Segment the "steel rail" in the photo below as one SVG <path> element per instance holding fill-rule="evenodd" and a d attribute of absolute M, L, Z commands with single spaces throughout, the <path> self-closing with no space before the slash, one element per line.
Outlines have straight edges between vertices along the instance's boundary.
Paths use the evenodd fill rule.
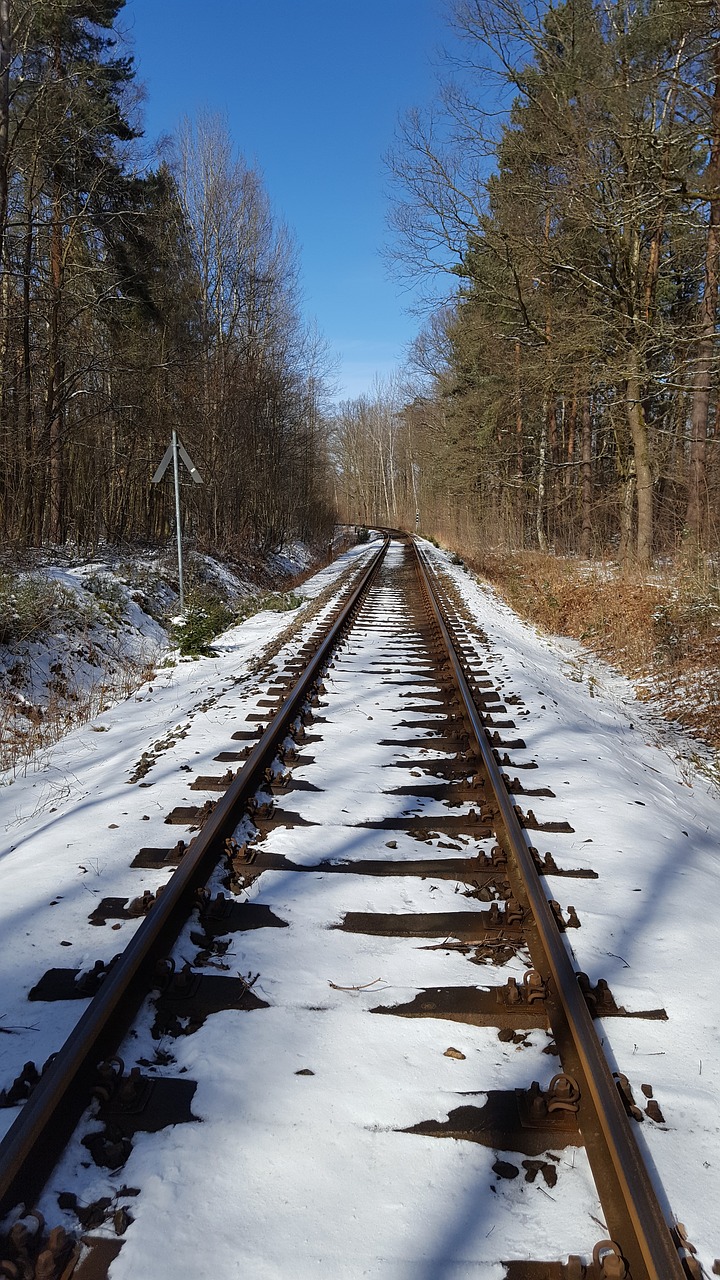
<path fill-rule="evenodd" d="M 98 1063 L 116 1048 L 137 1008 L 151 986 L 152 966 L 175 937 L 179 922 L 187 917 L 196 887 L 204 881 L 220 855 L 223 840 L 235 830 L 246 801 L 258 787 L 263 771 L 288 732 L 337 643 L 355 615 L 380 567 L 389 543 L 388 536 L 368 566 L 342 610 L 237 775 L 185 853 L 183 859 L 67 1039 L 43 1075 L 0 1145 L 0 1216 L 22 1201 L 28 1206 L 41 1191 L 88 1102 Z"/>
<path fill-rule="evenodd" d="M 514 857 L 517 862 L 554 982 L 555 989 L 582 1066 L 610 1161 L 636 1236 L 638 1251 L 646 1269 L 643 1277 L 631 1268 L 632 1280 L 687 1280 L 687 1274 L 671 1236 L 671 1229 L 653 1186 L 650 1175 L 634 1136 L 584 998 L 577 982 L 576 973 L 548 902 L 511 797 L 507 789 L 444 616 L 440 594 L 433 575 L 417 544 L 413 539 L 416 561 L 434 617 L 440 630 L 469 721 L 473 729 Z"/>

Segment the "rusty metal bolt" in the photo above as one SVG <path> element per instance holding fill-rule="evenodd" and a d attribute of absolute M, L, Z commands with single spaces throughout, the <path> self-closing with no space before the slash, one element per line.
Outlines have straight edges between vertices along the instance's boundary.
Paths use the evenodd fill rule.
<path fill-rule="evenodd" d="M 565 928 L 565 924 L 560 904 L 555 900 L 548 900 L 548 904 L 552 911 L 559 930 L 564 932 Z"/>
<path fill-rule="evenodd" d="M 597 1243 L 593 1250 L 593 1262 L 602 1280 L 626 1280 L 628 1273 L 627 1267 L 619 1248 L 613 1241 L 605 1240 Z"/>
<path fill-rule="evenodd" d="M 90 995 L 95 994 L 107 972 L 106 964 L 101 960 L 97 960 L 92 969 L 80 975 L 76 981 L 75 987 L 78 992 Z"/>
<path fill-rule="evenodd" d="M 142 895 L 130 901 L 127 908 L 127 915 L 133 917 L 142 916 L 148 913 L 155 901 L 155 896 L 150 890 L 145 890 Z"/>
<path fill-rule="evenodd" d="M 191 985 L 195 977 L 195 974 L 189 962 L 185 962 L 182 969 L 175 975 L 174 988 L 179 992 L 186 991 Z"/>
<path fill-rule="evenodd" d="M 28 1062 L 24 1066 L 22 1071 L 8 1088 L 0 1091 L 0 1107 L 8 1107 L 13 1106 L 29 1097 L 32 1090 L 40 1078 L 40 1074 L 33 1062 Z"/>
<path fill-rule="evenodd" d="M 523 979 L 523 988 L 527 1002 L 531 1004 L 536 1001 L 545 999 L 547 992 L 545 983 L 539 973 L 536 970 L 532 969 L 525 972 Z"/>
<path fill-rule="evenodd" d="M 142 1078 L 139 1066 L 134 1066 L 128 1076 L 123 1079 L 118 1088 L 117 1099 L 118 1104 L 123 1108 L 134 1106 L 146 1087 L 146 1081 Z"/>
<path fill-rule="evenodd" d="M 29 1259 L 29 1252 L 33 1237 L 30 1232 L 26 1223 L 21 1221 L 14 1224 L 9 1234 L 9 1242 L 16 1259 L 20 1261 L 25 1261 Z"/>
<path fill-rule="evenodd" d="M 644 1118 L 642 1111 L 636 1104 L 634 1098 L 632 1088 L 626 1075 L 622 1073 L 614 1072 L 613 1074 L 619 1091 L 625 1107 L 626 1113 L 639 1122 L 643 1122 Z"/>
<path fill-rule="evenodd" d="M 677 1222 L 675 1226 L 675 1233 L 679 1244 L 690 1252 L 696 1254 L 697 1250 L 693 1244 L 689 1241 L 687 1229 L 684 1223 Z"/>
<path fill-rule="evenodd" d="M 175 962 L 172 957 L 165 957 L 160 959 L 156 962 L 154 972 L 154 978 L 161 990 L 166 988 L 169 984 L 175 972 Z"/>
<path fill-rule="evenodd" d="M 521 905 L 512 897 L 507 900 L 505 914 L 506 924 L 521 923 L 523 919 L 523 911 Z"/>
<path fill-rule="evenodd" d="M 604 1008 L 615 1008 L 615 1002 L 610 991 L 608 983 L 605 979 L 600 978 L 596 985 L 595 994 L 599 1007 Z"/>
<path fill-rule="evenodd" d="M 57 1275 L 56 1260 L 53 1255 L 49 1250 L 44 1250 L 38 1257 L 35 1265 L 34 1274 L 34 1280 L 56 1280 Z"/>
<path fill-rule="evenodd" d="M 589 976 L 585 973 L 580 971 L 576 973 L 576 978 L 581 991 L 591 1013 L 594 1015 L 596 1010 L 597 1000 L 595 992 L 590 981 Z"/>
<path fill-rule="evenodd" d="M 545 1096 L 542 1092 L 538 1081 L 533 1081 L 528 1091 L 527 1098 L 530 1114 L 534 1119 L 543 1120 L 547 1114 L 547 1104 Z"/>
<path fill-rule="evenodd" d="M 57 1226 L 50 1231 L 47 1242 L 47 1248 L 54 1258 L 58 1259 L 62 1258 L 73 1245 L 74 1240 L 62 1226 Z"/>
<path fill-rule="evenodd" d="M 124 1063 L 121 1057 L 111 1057 L 104 1062 L 97 1063 L 97 1073 L 100 1077 L 100 1083 L 95 1085 L 92 1097 L 96 1098 L 100 1103 L 109 1102 L 123 1077 Z"/>
<path fill-rule="evenodd" d="M 580 1090 L 576 1080 L 572 1077 L 564 1073 L 558 1073 L 552 1078 L 547 1092 L 548 1102 L 548 1112 L 563 1111 L 573 1113 L 577 1113 L 579 1109 Z"/>

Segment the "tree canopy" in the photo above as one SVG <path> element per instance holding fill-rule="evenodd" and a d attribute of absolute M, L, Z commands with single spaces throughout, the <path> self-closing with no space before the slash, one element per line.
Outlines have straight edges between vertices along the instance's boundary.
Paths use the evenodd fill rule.
<path fill-rule="evenodd" d="M 184 124 L 160 164 L 148 165 L 143 158 L 133 60 L 117 26 L 125 0 L 0 0 L 0 526 L 7 542 L 26 544 L 163 538 L 173 515 L 171 493 L 149 483 L 174 427 L 178 430 L 204 476 L 203 489 L 187 494 L 188 527 L 200 543 L 229 551 L 244 542 L 275 549 L 292 536 L 325 537 L 333 515 L 322 415 L 324 359 L 322 347 L 300 317 L 295 246 L 289 233 L 273 214 L 260 172 L 244 163 L 222 120 L 209 117 Z"/>
<path fill-rule="evenodd" d="M 390 160 L 396 188 L 393 215 L 397 260 L 405 272 L 449 274 L 445 306 L 416 344 L 416 360 L 425 369 L 432 349 L 429 403 L 465 482 L 458 500 L 482 530 L 504 528 L 513 542 L 584 552 L 612 550 L 647 565 L 657 550 L 701 548 L 718 536 L 713 516 L 720 479 L 717 451 L 717 292 L 720 221 L 720 68 L 718 12 L 714 0 L 562 0 L 455 0 L 454 23 L 462 47 L 435 111 L 408 115 Z M 435 453 L 423 482 L 432 508 Z"/>

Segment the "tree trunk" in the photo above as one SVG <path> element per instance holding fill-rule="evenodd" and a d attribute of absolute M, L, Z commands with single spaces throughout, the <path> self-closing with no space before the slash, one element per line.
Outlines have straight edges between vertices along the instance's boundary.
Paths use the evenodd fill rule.
<path fill-rule="evenodd" d="M 634 462 L 630 457 L 621 476 L 620 494 L 621 498 L 620 521 L 620 536 L 618 552 L 618 558 L 623 565 L 627 565 L 631 558 L 631 552 L 633 541 L 633 514 L 635 485 Z"/>
<path fill-rule="evenodd" d="M 546 482 L 546 462 L 548 410 L 547 401 L 545 400 L 542 407 L 540 440 L 539 445 L 537 495 L 536 516 L 536 529 L 539 547 L 541 551 L 546 552 L 548 548 L 547 539 L 544 526 L 544 513 Z"/>
<path fill-rule="evenodd" d="M 711 195 L 704 268 L 705 272 L 703 296 L 700 306 L 699 330 L 692 389 L 690 449 L 686 522 L 688 541 L 698 549 L 702 543 L 707 516 L 706 485 L 706 455 L 713 359 L 715 350 L 718 295 L 718 272 L 720 248 L 720 46 L 716 43 L 713 56 L 713 67 L 715 80 L 712 105 L 711 152 L 706 174 L 707 187 Z"/>
<path fill-rule="evenodd" d="M 647 426 L 641 398 L 642 391 L 638 352 L 633 346 L 628 355 L 628 376 L 626 382 L 626 413 L 633 448 L 637 509 L 637 534 L 636 555 L 639 565 L 646 566 L 652 562 L 654 531 L 654 505 L 653 482 Z"/>
<path fill-rule="evenodd" d="M 63 419 L 61 399 L 61 385 L 63 376 L 60 331 L 61 315 L 63 235 L 60 193 L 57 189 L 53 201 L 53 211 L 50 242 L 50 264 L 51 298 L 48 339 L 48 373 L 45 415 L 49 465 L 49 514 L 48 535 L 51 542 L 61 544 L 64 540 L 64 500 Z"/>
<path fill-rule="evenodd" d="M 549 490 L 548 512 L 546 517 L 547 531 L 552 546 L 556 546 L 556 498 L 558 447 L 557 414 L 557 405 L 555 393 L 553 391 L 548 399 L 547 420 L 547 455 L 550 465 L 549 478 L 546 471 L 546 486 Z"/>
<path fill-rule="evenodd" d="M 517 455 L 517 477 L 522 479 L 523 471 L 523 434 L 524 430 L 522 408 L 521 377 L 521 353 L 520 344 L 517 340 L 514 345 L 515 397 L 515 428 Z"/>
<path fill-rule="evenodd" d="M 577 389 L 574 385 L 568 419 L 568 427 L 566 453 L 565 490 L 570 492 L 573 482 L 573 466 L 575 454 L 575 442 L 577 419 Z"/>
<path fill-rule="evenodd" d="M 23 230 L 21 341 L 18 423 L 25 459 L 21 480 L 20 497 L 20 539 L 38 546 L 42 540 L 42 511 L 45 495 L 44 476 L 41 470 L 34 415 L 31 334 L 31 291 L 33 272 L 33 206 L 32 183 L 28 178 L 25 189 L 25 224 Z"/>
<path fill-rule="evenodd" d="M 12 29 L 10 13 L 10 0 L 0 0 L 0 272 L 4 269 L 4 250 L 8 208 L 9 164 L 10 67 L 12 56 Z"/>
<path fill-rule="evenodd" d="M 581 469 L 582 491 L 581 505 L 582 515 L 581 543 L 580 548 L 581 554 L 586 558 L 590 556 L 592 548 L 592 500 L 593 494 L 592 471 L 592 425 L 589 395 L 586 391 L 582 399 L 582 455 Z"/>

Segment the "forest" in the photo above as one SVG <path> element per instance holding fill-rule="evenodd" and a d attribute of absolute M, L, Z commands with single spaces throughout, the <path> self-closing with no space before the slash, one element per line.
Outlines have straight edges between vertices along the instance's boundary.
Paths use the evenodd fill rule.
<path fill-rule="evenodd" d="M 261 174 L 239 155 L 221 117 L 187 118 L 159 154 L 143 150 L 141 94 L 119 24 L 125 0 L 0 0 L 0 531 L 10 547 L 163 540 L 172 521 L 172 486 L 149 484 L 175 427 L 206 483 L 186 491 L 187 531 L 199 547 L 276 549 L 293 536 L 325 541 L 336 519 L 410 527 L 454 542 L 603 558 L 647 568 L 658 556 L 697 558 L 718 550 L 717 324 L 720 236 L 720 13 L 714 0 L 448 0 L 455 42 L 435 104 L 406 113 L 387 159 L 392 187 L 390 256 L 401 278 L 429 288 L 407 375 L 328 412 L 326 349 L 301 314 L 297 251 L 288 228 L 274 214 Z"/>
<path fill-rule="evenodd" d="M 717 316 L 720 233 L 720 14 L 715 0 L 570 0 L 556 5 L 528 0 L 455 0 L 451 17 L 460 52 L 450 61 L 438 100 L 430 110 L 407 113 L 388 161 L 393 183 L 393 255 L 405 279 L 435 282 L 435 296 L 411 355 L 416 387 L 408 396 L 392 386 L 340 407 L 334 423 L 342 482 L 341 503 L 354 517 L 412 526 L 417 511 L 421 529 L 452 542 L 611 558 L 646 569 L 658 555 L 695 558 L 718 550 L 717 498 L 719 489 Z"/>
<path fill-rule="evenodd" d="M 205 481 L 185 494 L 187 531 L 198 545 L 228 553 L 247 543 L 263 551 L 280 547 L 289 537 L 326 538 L 334 520 L 325 434 L 321 426 L 324 356 L 321 343 L 300 315 L 297 253 L 289 230 L 275 217 L 260 173 L 238 155 L 222 119 L 210 115 L 183 123 L 163 155 L 149 159 L 142 149 L 141 95 L 118 22 L 125 0 L 0 0 L 0 533 L 11 548 L 72 544 L 83 550 L 105 543 L 164 539 L 173 517 L 171 478 L 155 489 L 149 482 L 176 428 Z"/>

